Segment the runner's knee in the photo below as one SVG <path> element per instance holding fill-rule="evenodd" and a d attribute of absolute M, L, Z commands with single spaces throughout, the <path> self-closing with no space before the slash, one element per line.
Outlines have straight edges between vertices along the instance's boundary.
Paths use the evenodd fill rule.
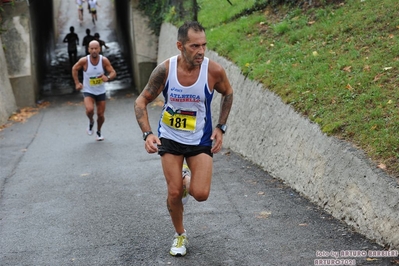
<path fill-rule="evenodd" d="M 206 201 L 208 199 L 209 195 L 209 190 L 197 191 L 194 189 L 190 188 L 190 194 L 195 200 L 199 202 Z"/>

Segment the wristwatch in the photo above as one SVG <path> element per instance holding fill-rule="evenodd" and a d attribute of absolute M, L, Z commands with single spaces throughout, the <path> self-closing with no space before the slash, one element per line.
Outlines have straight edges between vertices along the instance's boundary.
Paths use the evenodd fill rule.
<path fill-rule="evenodd" d="M 222 131 L 223 135 L 226 131 L 227 130 L 227 126 L 224 124 L 218 124 L 217 123 L 216 128 L 218 128 Z"/>
<path fill-rule="evenodd" d="M 147 137 L 151 134 L 153 134 L 153 132 L 151 131 L 146 131 L 148 132 L 144 132 L 143 135 L 143 140 L 146 141 Z"/>
<path fill-rule="evenodd" d="M 108 80 L 107 79 L 108 83 L 111 79 L 109 75 L 106 76 Z"/>

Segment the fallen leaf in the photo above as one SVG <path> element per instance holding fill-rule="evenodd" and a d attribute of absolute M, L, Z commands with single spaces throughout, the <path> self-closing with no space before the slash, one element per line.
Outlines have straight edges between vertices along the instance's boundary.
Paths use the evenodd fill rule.
<path fill-rule="evenodd" d="M 378 74 L 375 76 L 373 81 L 375 82 L 376 81 L 380 79 L 383 74 L 379 73 L 381 74 Z"/>
<path fill-rule="evenodd" d="M 347 66 L 342 69 L 347 72 L 351 72 L 351 66 Z"/>
<path fill-rule="evenodd" d="M 253 180 L 248 180 L 245 182 L 255 185 L 257 184 L 257 181 Z"/>
<path fill-rule="evenodd" d="M 376 258 L 366 258 L 366 261 L 378 261 L 378 259 Z"/>
<path fill-rule="evenodd" d="M 256 217 L 256 218 L 263 219 L 267 219 L 271 214 L 271 212 L 265 211 L 261 211 Z"/>
<path fill-rule="evenodd" d="M 256 194 L 261 195 L 265 195 L 265 193 L 266 192 L 260 191 Z"/>
<path fill-rule="evenodd" d="M 380 164 L 379 163 L 377 167 L 381 169 L 386 170 L 386 168 L 387 168 L 385 164 L 381 163 Z"/>
<path fill-rule="evenodd" d="M 346 89 L 347 89 L 351 91 L 353 91 L 354 90 L 352 86 L 349 84 L 346 85 Z"/>

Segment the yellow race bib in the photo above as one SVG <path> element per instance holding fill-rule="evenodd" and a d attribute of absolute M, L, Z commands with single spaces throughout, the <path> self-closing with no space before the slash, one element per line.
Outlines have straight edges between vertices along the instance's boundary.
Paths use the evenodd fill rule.
<path fill-rule="evenodd" d="M 196 128 L 196 116 L 197 112 L 193 110 L 180 110 L 182 109 L 174 110 L 169 106 L 168 106 L 164 109 L 162 117 L 162 122 L 169 127 L 170 127 L 177 130 L 189 131 L 194 132 Z"/>
<path fill-rule="evenodd" d="M 103 82 L 102 78 L 98 77 L 90 77 L 89 82 L 90 86 L 98 86 L 102 84 L 103 84 Z"/>

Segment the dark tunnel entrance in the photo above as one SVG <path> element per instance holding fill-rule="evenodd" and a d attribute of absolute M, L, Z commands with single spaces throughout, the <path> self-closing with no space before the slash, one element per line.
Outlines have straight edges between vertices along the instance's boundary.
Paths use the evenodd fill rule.
<path fill-rule="evenodd" d="M 81 44 L 87 28 L 91 30 L 92 35 L 96 32 L 100 33 L 102 38 L 110 49 L 104 49 L 104 56 L 108 57 L 118 74 L 117 80 L 112 83 L 112 90 L 132 88 L 133 84 L 132 76 L 132 67 L 129 58 L 131 57 L 130 52 L 129 36 L 130 32 L 129 19 L 129 10 L 130 0 L 108 1 L 113 2 L 112 9 L 107 11 L 113 15 L 100 17 L 105 9 L 99 10 L 98 21 L 96 25 L 92 24 L 90 15 L 86 9 L 84 14 L 85 20 L 83 25 L 79 25 L 77 18 L 77 9 L 75 1 L 60 2 L 61 15 L 54 20 L 53 13 L 54 9 L 59 7 L 51 0 L 29 0 L 29 7 L 31 16 L 32 32 L 32 40 L 34 44 L 34 61 L 38 63 L 35 67 L 39 86 L 40 94 L 45 95 L 58 95 L 74 93 L 74 84 L 71 75 L 71 66 L 68 59 L 66 44 L 62 42 L 65 34 L 69 32 L 69 27 L 74 25 L 75 31 L 79 37 L 80 47 L 78 53 L 78 58 L 84 56 L 84 50 Z M 60 36 L 55 36 L 57 31 Z M 106 19 L 111 21 L 106 23 Z"/>

